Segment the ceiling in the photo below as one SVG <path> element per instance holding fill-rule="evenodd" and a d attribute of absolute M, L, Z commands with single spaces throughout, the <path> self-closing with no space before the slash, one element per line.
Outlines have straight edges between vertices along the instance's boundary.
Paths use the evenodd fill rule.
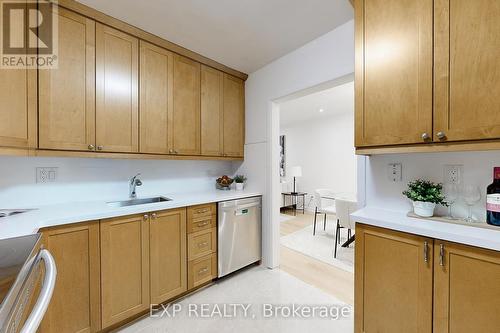
<path fill-rule="evenodd" d="M 279 105 L 280 109 L 280 128 L 286 128 L 307 121 L 329 117 L 348 112 L 354 113 L 354 82 L 350 82 L 329 89 L 318 92 L 285 102 Z"/>
<path fill-rule="evenodd" d="M 77 0 L 82 3 L 205 56 L 232 68 L 249 74 L 278 58 L 296 49 L 314 39 L 353 19 L 353 9 L 348 0 L 171 0 L 149 0 L 145 1 L 129 0 Z"/>

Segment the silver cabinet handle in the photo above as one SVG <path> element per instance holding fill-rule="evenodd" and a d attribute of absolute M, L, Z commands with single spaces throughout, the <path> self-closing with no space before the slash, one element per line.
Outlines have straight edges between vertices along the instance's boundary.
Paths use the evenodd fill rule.
<path fill-rule="evenodd" d="M 197 224 L 198 227 L 202 227 L 207 225 L 211 222 L 209 221 L 203 221 L 205 222 L 201 222 Z"/>
<path fill-rule="evenodd" d="M 158 214 L 155 213 L 151 214 L 151 218 L 154 219 L 158 218 L 157 217 L 157 215 Z"/>
<path fill-rule="evenodd" d="M 431 139 L 430 138 L 430 135 L 426 132 L 421 135 L 423 136 L 421 136 L 424 141 L 427 140 Z"/>
<path fill-rule="evenodd" d="M 210 209 L 208 208 L 204 208 L 206 209 L 201 209 L 197 210 L 197 212 L 195 213 L 199 214 L 208 212 Z"/>
<path fill-rule="evenodd" d="M 208 268 L 206 267 L 204 268 L 199 270 L 198 273 L 200 275 L 205 273 L 208 272 Z"/>
<path fill-rule="evenodd" d="M 424 243 L 424 260 L 427 264 L 429 262 L 428 247 L 428 243 L 426 240 Z"/>
<path fill-rule="evenodd" d="M 446 134 L 443 132 L 441 131 L 439 132 L 435 135 L 439 138 L 438 139 L 442 140 L 446 138 Z"/>
<path fill-rule="evenodd" d="M 31 313 L 20 331 L 22 333 L 31 333 L 36 332 L 42 320 L 49 305 L 55 287 L 57 272 L 55 261 L 49 251 L 43 248 L 40 252 L 40 259 L 44 261 L 45 273 L 40 293 Z"/>
<path fill-rule="evenodd" d="M 95 146 L 91 144 L 88 146 L 88 150 L 95 150 Z"/>
<path fill-rule="evenodd" d="M 440 266 L 443 267 L 445 266 L 445 251 L 444 244 L 440 244 Z"/>
<path fill-rule="evenodd" d="M 202 248 L 208 246 L 208 242 L 204 242 L 202 243 L 198 243 L 198 248 Z"/>
<path fill-rule="evenodd" d="M 149 219 L 149 215 L 145 214 L 143 217 L 144 220 L 148 220 Z"/>

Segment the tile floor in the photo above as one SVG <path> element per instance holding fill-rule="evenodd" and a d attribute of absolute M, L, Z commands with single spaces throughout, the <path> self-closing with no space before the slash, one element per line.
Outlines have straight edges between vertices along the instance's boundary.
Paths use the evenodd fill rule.
<path fill-rule="evenodd" d="M 351 306 L 279 269 L 271 270 L 261 267 L 253 267 L 220 281 L 213 285 L 179 301 L 176 305 L 180 311 L 173 317 L 173 308 L 168 309 L 171 317 L 150 317 L 141 320 L 130 326 L 123 328 L 120 332 L 126 333 L 131 332 L 174 333 L 180 332 L 193 333 L 219 333 L 232 332 L 243 333 L 248 332 L 271 333 L 288 332 L 286 333 L 311 332 L 320 333 L 324 332 L 349 333 L 353 332 L 353 315 Z M 265 304 L 272 304 L 275 308 L 280 305 L 287 306 L 283 312 L 285 316 L 292 305 L 308 306 L 311 311 L 315 310 L 317 315 L 313 318 L 286 318 L 282 316 L 270 318 L 266 317 Z M 207 314 L 217 309 L 222 311 L 225 303 L 227 307 L 226 316 L 232 316 L 234 312 L 231 304 L 242 304 L 247 308 L 247 317 L 243 308 L 238 308 L 237 316 L 222 318 L 220 313 L 215 311 L 217 316 L 210 318 L 202 318 L 202 306 L 207 306 Z M 332 319 L 342 310 L 348 312 L 348 316 Z M 330 312 L 329 318 L 324 318 L 325 310 Z M 302 314 L 307 317 L 307 312 Z M 157 316 L 162 312 L 156 312 Z"/>

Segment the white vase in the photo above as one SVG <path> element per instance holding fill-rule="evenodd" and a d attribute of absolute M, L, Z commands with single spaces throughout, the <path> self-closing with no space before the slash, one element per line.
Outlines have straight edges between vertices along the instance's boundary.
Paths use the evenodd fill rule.
<path fill-rule="evenodd" d="M 244 183 L 235 183 L 236 190 L 241 191 L 244 189 Z"/>
<path fill-rule="evenodd" d="M 434 212 L 436 205 L 435 203 L 416 201 L 413 202 L 414 212 L 415 214 L 422 217 L 432 217 L 434 214 Z"/>

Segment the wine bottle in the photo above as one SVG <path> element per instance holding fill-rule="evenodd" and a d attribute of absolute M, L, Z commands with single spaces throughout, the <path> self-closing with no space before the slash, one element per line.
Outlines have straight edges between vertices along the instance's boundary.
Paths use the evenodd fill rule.
<path fill-rule="evenodd" d="M 500 226 L 500 167 L 494 167 L 494 182 L 488 186 L 487 191 L 487 223 L 491 225 Z"/>

